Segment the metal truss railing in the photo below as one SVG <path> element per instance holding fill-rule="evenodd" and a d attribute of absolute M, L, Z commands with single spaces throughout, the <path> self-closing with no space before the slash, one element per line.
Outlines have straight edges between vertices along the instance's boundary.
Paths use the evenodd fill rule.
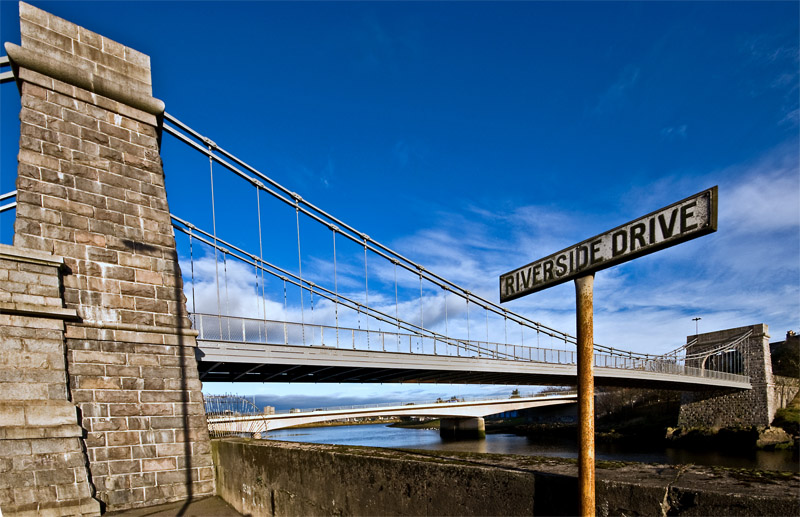
<path fill-rule="evenodd" d="M 474 340 L 452 339 L 440 339 L 430 336 L 371 329 L 359 329 L 300 323 L 195 313 L 190 315 L 195 329 L 199 332 L 198 340 L 249 345 L 274 345 L 319 347 L 365 351 L 503 360 L 542 363 L 557 365 L 577 365 L 577 354 L 573 351 Z M 594 367 L 644 371 L 656 374 L 670 374 L 738 382 L 749 382 L 749 377 L 730 373 L 686 366 L 679 361 L 672 361 L 594 353 Z"/>

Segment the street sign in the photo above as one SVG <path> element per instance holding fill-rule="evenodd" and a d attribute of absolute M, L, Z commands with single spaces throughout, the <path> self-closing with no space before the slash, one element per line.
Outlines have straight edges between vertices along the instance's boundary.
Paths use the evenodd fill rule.
<path fill-rule="evenodd" d="M 593 347 L 593 285 L 595 272 L 615 265 L 715 231 L 717 227 L 717 186 L 714 187 L 539 260 L 500 276 L 500 302 L 509 301 L 573 279 L 576 291 L 576 329 L 577 369 L 580 442 L 578 464 L 580 516 L 595 516 L 595 476 Z"/>
<path fill-rule="evenodd" d="M 563 283 L 630 260 L 716 231 L 717 227 L 717 185 L 711 188 L 599 235 L 500 276 L 500 301 L 505 302 Z"/>

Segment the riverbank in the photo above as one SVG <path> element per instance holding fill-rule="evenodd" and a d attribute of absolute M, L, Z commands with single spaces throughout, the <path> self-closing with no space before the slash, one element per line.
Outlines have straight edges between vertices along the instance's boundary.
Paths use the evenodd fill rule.
<path fill-rule="evenodd" d="M 364 425 L 385 424 L 393 425 L 399 421 L 399 419 L 364 419 L 366 420 L 352 421 L 334 421 L 318 422 L 298 425 L 296 426 L 292 426 L 293 429 L 312 428 L 329 427 L 352 426 Z"/>
<path fill-rule="evenodd" d="M 780 427 L 758 428 L 752 427 L 710 428 L 696 428 L 686 429 L 663 427 L 649 423 L 625 422 L 619 430 L 607 426 L 598 426 L 595 435 L 596 442 L 611 444 L 623 443 L 627 445 L 639 444 L 649 447 L 666 447 L 690 450 L 713 450 L 721 452 L 746 449 L 755 450 L 791 450 L 796 456 L 800 449 L 797 436 L 793 436 Z M 529 424 L 521 417 L 495 420 L 486 419 L 485 428 L 487 434 L 509 433 L 527 437 L 536 441 L 571 440 L 577 442 L 578 429 L 576 424 Z M 388 426 L 407 429 L 439 430 L 439 419 L 423 421 L 399 421 Z"/>
<path fill-rule="evenodd" d="M 627 389 L 604 393 L 597 403 L 598 415 L 595 421 L 595 440 L 600 443 L 621 443 L 695 450 L 712 450 L 722 452 L 748 450 L 791 450 L 796 458 L 800 447 L 800 397 L 796 397 L 789 407 L 778 411 L 771 426 L 745 426 L 676 428 L 680 407 L 680 394 L 668 392 L 648 392 Z M 577 439 L 577 423 L 544 422 L 532 423 L 510 420 L 495 422 L 487 419 L 486 432 L 510 432 L 538 440 L 567 437 Z"/>

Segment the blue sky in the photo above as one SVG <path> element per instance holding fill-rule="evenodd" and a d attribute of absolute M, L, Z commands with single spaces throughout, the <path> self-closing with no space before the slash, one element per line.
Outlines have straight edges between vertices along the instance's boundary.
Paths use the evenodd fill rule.
<path fill-rule="evenodd" d="M 166 102 L 167 111 L 312 202 L 419 263 L 496 302 L 498 275 L 712 186 L 720 185 L 719 232 L 597 274 L 595 285 L 595 341 L 624 348 L 661 353 L 676 347 L 694 330 L 693 317 L 700 316 L 701 332 L 765 322 L 776 340 L 800 324 L 800 174 L 798 170 L 798 4 L 794 2 L 469 2 L 323 2 L 32 2 L 42 8 L 152 56 L 154 95 Z M 208 163 L 165 136 L 163 151 L 171 211 L 210 229 Z M 342 401 L 379 397 L 396 400 L 510 391 L 510 387 L 341 386 L 269 385 L 235 387 L 248 393 L 337 397 Z M 216 171 L 219 234 L 255 252 L 254 192 Z M 574 291 L 568 284 L 512 302 L 507 307 L 568 333 L 574 330 Z M 14 189 L 18 96 L 13 84 L 0 86 L 0 192 Z M 296 270 L 293 214 L 274 204 L 264 238 L 274 261 Z M 304 272 L 322 282 L 329 278 L 329 234 L 309 228 L 304 235 Z M 2 41 L 19 42 L 16 2 L 0 1 Z M 358 249 L 341 248 L 342 287 L 357 292 Z M 388 271 L 376 263 L 370 280 L 371 300 L 389 305 Z M 231 273 L 236 305 L 249 303 L 255 292 L 245 270 Z M 213 279 L 207 261 L 194 286 L 211 298 Z M 441 312 L 441 298 L 426 291 L 425 311 Z M 3 243 L 11 242 L 8 214 L 0 217 Z M 412 310 L 413 279 L 406 279 L 408 310 Z M 206 391 L 232 391 L 234 387 L 218 386 Z"/>

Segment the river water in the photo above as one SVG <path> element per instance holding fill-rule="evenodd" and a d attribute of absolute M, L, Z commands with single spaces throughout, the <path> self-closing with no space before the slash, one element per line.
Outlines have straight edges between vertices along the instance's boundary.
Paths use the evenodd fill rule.
<path fill-rule="evenodd" d="M 376 447 L 510 454 L 572 458 L 578 457 L 577 445 L 573 439 L 549 440 L 545 443 L 513 434 L 488 434 L 484 440 L 442 441 L 437 430 L 399 428 L 389 427 L 385 424 L 286 429 L 269 432 L 268 438 L 273 440 Z M 669 464 L 690 464 L 799 472 L 800 468 L 789 450 L 771 451 L 741 450 L 734 453 L 726 452 L 687 450 L 671 448 L 662 448 L 647 450 L 616 444 L 596 443 L 596 459 L 601 460 Z"/>

